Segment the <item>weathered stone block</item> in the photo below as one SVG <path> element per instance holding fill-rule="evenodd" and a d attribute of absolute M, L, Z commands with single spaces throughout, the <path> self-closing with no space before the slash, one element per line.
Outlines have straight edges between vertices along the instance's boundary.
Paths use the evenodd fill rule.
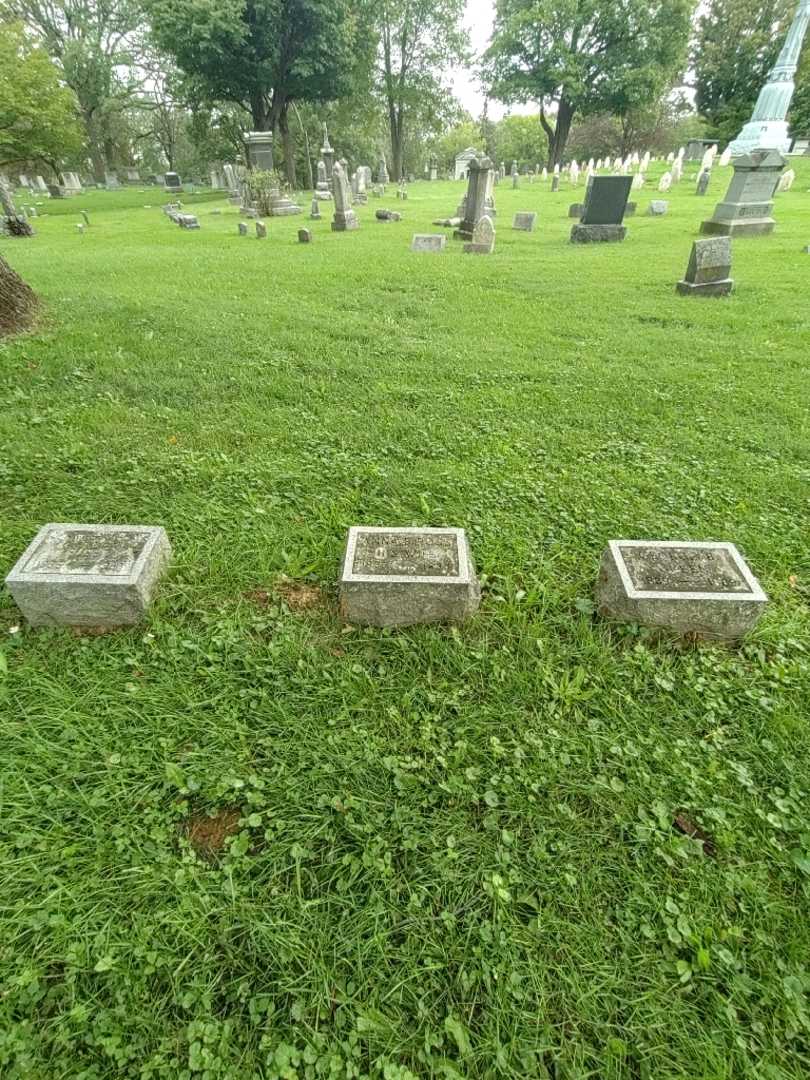
<path fill-rule="evenodd" d="M 411 247 L 411 251 L 418 252 L 439 252 L 445 249 L 447 240 L 446 234 L 414 234 L 412 238 Z"/>
<path fill-rule="evenodd" d="M 265 224 L 257 220 L 255 224 L 256 238 L 266 238 L 267 234 L 267 228 Z"/>
<path fill-rule="evenodd" d="M 570 238 L 570 242 L 582 244 L 589 243 L 602 243 L 621 242 L 626 238 L 627 228 L 623 225 L 587 225 L 581 223 L 572 227 Z"/>
<path fill-rule="evenodd" d="M 584 213 L 585 207 L 585 203 L 574 203 L 569 206 L 568 214 L 569 218 L 573 218 L 580 219 Z"/>
<path fill-rule="evenodd" d="M 238 222 L 238 231 L 240 236 L 248 236 L 248 229 L 247 225 L 243 222 Z"/>
<path fill-rule="evenodd" d="M 391 626 L 443 621 L 459 622 L 473 614 L 480 604 L 480 591 L 468 543 L 463 528 L 395 528 L 354 526 L 350 529 L 340 579 L 340 603 L 342 616 L 349 622 L 379 626 Z"/>
<path fill-rule="evenodd" d="M 668 213 L 669 202 L 665 200 L 652 200 L 648 206 L 647 215 L 650 216 L 662 216 Z"/>
<path fill-rule="evenodd" d="M 610 542 L 603 555 L 596 590 L 599 612 L 607 618 L 665 628 L 679 634 L 693 634 L 716 639 L 737 640 L 755 625 L 767 602 L 767 597 L 735 546 L 729 543 L 678 541 L 637 541 L 617 540 Z"/>
<path fill-rule="evenodd" d="M 677 291 L 683 295 L 695 295 L 718 296 L 728 295 L 732 290 L 734 281 L 730 278 L 731 262 L 731 237 L 723 236 L 694 241 L 684 280 L 676 284 Z"/>
<path fill-rule="evenodd" d="M 313 236 L 312 232 L 308 229 L 303 228 L 298 230 L 298 239 L 299 243 L 311 243 Z"/>
<path fill-rule="evenodd" d="M 394 222 L 402 220 L 402 216 L 400 212 L 394 211 L 387 209 L 378 209 L 375 213 L 375 218 L 380 221 L 387 222 Z"/>
<path fill-rule="evenodd" d="M 97 525 L 51 523 L 42 528 L 6 578 L 6 585 L 26 619 L 33 626 L 60 625 L 112 627 L 137 623 L 145 616 L 159 578 L 170 558 L 171 550 L 164 528 L 138 525 Z"/>
<path fill-rule="evenodd" d="M 514 215 L 513 222 L 513 229 L 520 231 L 533 232 L 537 214 L 533 212 L 519 212 Z"/>

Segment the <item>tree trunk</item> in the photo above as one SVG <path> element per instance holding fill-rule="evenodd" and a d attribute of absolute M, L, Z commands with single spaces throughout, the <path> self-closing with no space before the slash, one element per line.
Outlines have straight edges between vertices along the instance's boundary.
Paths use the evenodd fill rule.
<path fill-rule="evenodd" d="M 0 255 L 0 337 L 6 334 L 18 333 L 30 326 L 37 306 L 36 296 L 30 288 L 16 273 Z"/>
<path fill-rule="evenodd" d="M 540 120 L 546 134 L 549 146 L 549 168 L 553 169 L 555 165 L 562 164 L 565 148 L 570 131 L 574 113 L 573 104 L 564 96 L 559 100 L 555 126 L 552 128 L 541 111 Z"/>
<path fill-rule="evenodd" d="M 391 177 L 396 183 L 403 179 L 403 126 L 402 107 L 397 108 L 393 102 L 389 102 L 389 120 L 392 160 L 392 170 Z"/>
<path fill-rule="evenodd" d="M 282 138 L 286 179 L 291 188 L 295 188 L 296 184 L 295 149 L 289 126 L 288 117 L 289 102 L 285 101 L 279 117 L 279 127 Z"/>

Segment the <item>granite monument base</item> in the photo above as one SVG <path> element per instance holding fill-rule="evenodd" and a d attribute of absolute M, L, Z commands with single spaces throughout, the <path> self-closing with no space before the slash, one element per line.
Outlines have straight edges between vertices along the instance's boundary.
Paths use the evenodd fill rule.
<path fill-rule="evenodd" d="M 570 242 L 579 244 L 596 243 L 609 243 L 622 242 L 627 234 L 627 228 L 623 225 L 612 224 L 598 225 L 587 225 L 579 223 L 571 228 Z"/>

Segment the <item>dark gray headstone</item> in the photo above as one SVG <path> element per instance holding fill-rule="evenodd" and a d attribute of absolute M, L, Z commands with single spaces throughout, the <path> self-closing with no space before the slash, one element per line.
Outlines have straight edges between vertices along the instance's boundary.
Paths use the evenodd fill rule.
<path fill-rule="evenodd" d="M 632 176 L 594 176 L 588 190 L 582 221 L 582 225 L 621 225 L 623 220 L 632 184 Z"/>

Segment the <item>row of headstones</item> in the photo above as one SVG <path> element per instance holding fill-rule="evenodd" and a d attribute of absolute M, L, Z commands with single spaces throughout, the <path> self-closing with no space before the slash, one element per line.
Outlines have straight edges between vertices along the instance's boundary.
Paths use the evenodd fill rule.
<path fill-rule="evenodd" d="M 139 623 L 146 615 L 160 579 L 171 559 L 171 547 L 164 528 L 153 526 L 50 523 L 42 528 L 5 578 L 8 591 L 31 626 L 80 626 L 109 629 Z M 739 639 L 755 625 L 768 598 L 733 543 L 613 540 L 603 553 L 596 588 L 598 612 L 617 620 L 727 640 Z M 438 622 L 462 622 L 478 610 L 481 593 L 467 536 L 462 528 L 396 528 L 356 526 L 349 529 L 339 577 L 340 613 L 348 623 L 386 627 Z"/>

